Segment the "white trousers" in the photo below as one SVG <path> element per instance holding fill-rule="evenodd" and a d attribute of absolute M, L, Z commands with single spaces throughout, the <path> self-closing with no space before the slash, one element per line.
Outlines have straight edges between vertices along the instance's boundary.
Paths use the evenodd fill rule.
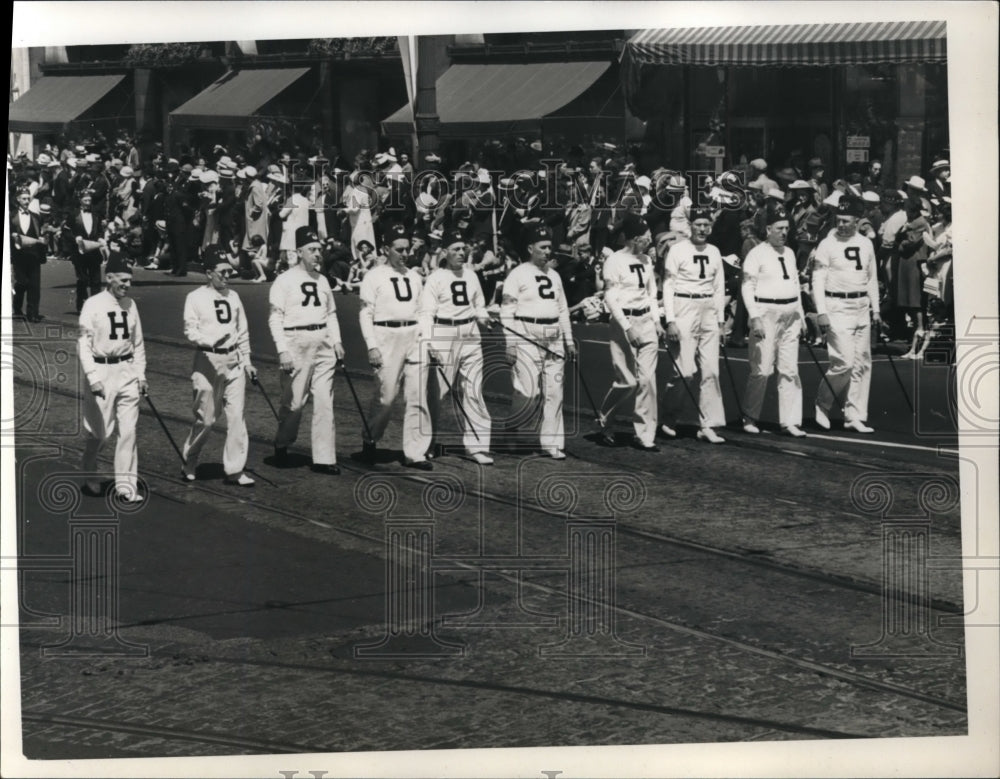
<path fill-rule="evenodd" d="M 541 403 L 541 421 L 539 431 L 539 442 L 542 449 L 565 449 L 565 436 L 563 414 L 563 390 L 566 361 L 547 353 L 542 348 L 512 334 L 510 344 L 516 348 L 517 357 L 512 369 L 513 396 L 512 401 L 511 422 L 519 426 L 533 424 L 539 402 Z M 513 329 L 557 355 L 564 355 L 561 332 L 558 326 L 515 321 Z"/>
<path fill-rule="evenodd" d="M 612 418 L 617 407 L 634 396 L 633 424 L 635 435 L 643 445 L 651 446 L 655 441 L 657 418 L 657 400 L 656 373 L 659 345 L 654 322 L 650 314 L 632 318 L 630 330 L 641 339 L 641 345 L 637 348 L 630 343 L 625 332 L 614 318 L 611 322 L 609 344 L 615 379 L 602 402 L 598 421 L 605 427 Z"/>
<path fill-rule="evenodd" d="M 484 363 L 477 323 L 472 322 L 461 326 L 435 325 L 430 345 L 442 356 L 443 364 L 438 367 L 428 366 L 432 379 L 427 384 L 429 419 L 421 421 L 419 442 L 429 448 L 433 438 L 433 431 L 438 428 L 441 401 L 448 392 L 448 387 L 440 375 L 442 371 L 461 402 L 468 419 L 456 407 L 456 414 L 463 432 L 462 437 L 463 445 L 469 454 L 489 451 L 492 421 L 484 400 L 482 391 Z"/>
<path fill-rule="evenodd" d="M 97 397 L 86 388 L 84 395 L 84 428 L 86 436 L 82 461 L 82 468 L 88 478 L 96 478 L 98 474 L 98 454 L 108 439 L 117 432 L 114 460 L 114 489 L 131 497 L 137 491 L 137 456 L 136 429 L 139 413 L 139 397 L 138 376 L 132 361 L 99 366 L 95 379 L 103 385 L 104 398 Z"/>
<path fill-rule="evenodd" d="M 333 385 L 336 357 L 333 347 L 328 341 L 327 330 L 295 331 L 289 333 L 289 350 L 292 356 L 293 370 L 291 374 L 281 372 L 281 401 L 278 413 L 278 428 L 274 443 L 275 447 L 284 448 L 295 442 L 305 404 L 310 394 L 313 402 L 311 433 L 312 461 L 315 465 L 336 464 L 335 431 L 333 408 Z"/>
<path fill-rule="evenodd" d="M 843 299 L 828 297 L 826 302 L 830 325 L 827 335 L 827 341 L 830 366 L 825 375 L 833 389 L 832 396 L 826 381 L 822 381 L 818 390 L 816 403 L 828 416 L 842 405 L 845 422 L 863 421 L 867 420 L 872 363 L 870 337 L 870 321 L 869 302 L 867 298 Z"/>
<path fill-rule="evenodd" d="M 719 326 L 713 298 L 694 299 L 677 297 L 675 301 L 676 325 L 680 333 L 679 341 L 667 343 L 673 359 L 669 368 L 664 401 L 665 421 L 672 427 L 679 423 L 695 423 L 691 418 L 685 418 L 685 404 L 691 407 L 684 381 L 697 400 L 701 418 L 697 423 L 699 427 L 717 427 L 725 425 L 725 415 L 719 378 Z M 700 379 L 695 383 L 696 372 Z"/>
<path fill-rule="evenodd" d="M 421 380 L 426 381 L 426 374 L 422 371 L 416 325 L 398 328 L 392 328 L 376 325 L 374 329 L 376 345 L 382 357 L 382 366 L 374 371 L 376 382 L 376 391 L 371 404 L 368 422 L 373 441 L 379 442 L 384 434 L 390 418 L 393 404 L 402 387 L 404 391 L 405 408 L 403 421 L 402 446 L 404 457 L 409 462 L 423 460 L 430 442 L 424 442 L 420 433 L 421 419 L 429 419 L 425 392 L 421 387 Z"/>
<path fill-rule="evenodd" d="M 246 466 L 249 444 L 248 434 L 244 416 L 246 377 L 244 369 L 239 366 L 235 351 L 225 356 L 196 350 L 192 375 L 194 421 L 182 448 L 183 457 L 191 470 L 195 467 L 213 426 L 224 408 L 227 426 L 225 443 L 223 451 L 223 466 L 226 476 L 238 476 Z"/>
<path fill-rule="evenodd" d="M 759 420 L 769 378 L 777 370 L 777 381 L 780 425 L 784 427 L 802 425 L 802 391 L 798 368 L 799 339 L 801 328 L 797 304 L 772 304 L 760 303 L 761 311 L 760 317 L 765 335 L 758 339 L 751 331 L 749 343 L 750 367 L 743 404 L 746 415 L 754 421 Z"/>

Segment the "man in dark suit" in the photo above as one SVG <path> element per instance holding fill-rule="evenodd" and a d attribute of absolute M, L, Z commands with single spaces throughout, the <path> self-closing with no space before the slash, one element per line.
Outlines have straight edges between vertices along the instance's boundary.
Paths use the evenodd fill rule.
<path fill-rule="evenodd" d="M 101 220 L 93 211 L 93 193 L 89 190 L 84 190 L 80 196 L 80 209 L 74 216 L 70 227 L 75 244 L 73 263 L 76 274 L 76 306 L 78 314 L 89 295 L 96 295 L 102 291 L 101 267 L 103 258 L 101 247 L 103 240 L 101 234 Z"/>
<path fill-rule="evenodd" d="M 11 247 L 10 246 L 14 293 L 13 308 L 15 317 L 24 317 L 23 306 L 27 297 L 27 312 L 26 319 L 30 322 L 39 322 L 42 318 L 39 313 L 40 289 L 40 267 L 45 261 L 45 241 L 38 218 L 28 210 L 31 199 L 30 189 L 23 188 L 18 190 L 16 199 L 17 209 L 11 216 L 10 221 Z"/>

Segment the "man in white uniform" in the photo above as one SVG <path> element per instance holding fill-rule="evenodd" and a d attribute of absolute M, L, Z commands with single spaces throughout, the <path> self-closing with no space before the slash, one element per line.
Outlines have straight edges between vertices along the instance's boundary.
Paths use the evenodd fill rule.
<path fill-rule="evenodd" d="M 246 379 L 256 380 L 256 371 L 251 363 L 248 329 L 245 311 L 237 293 L 228 286 L 227 280 L 234 270 L 221 246 L 211 244 L 202 253 L 207 283 L 187 295 L 184 308 L 184 336 L 196 346 L 192 371 L 194 422 L 182 448 L 183 459 L 182 476 L 189 481 L 194 481 L 199 455 L 224 404 L 227 426 L 223 463 L 226 484 L 244 487 L 254 487 L 254 480 L 243 472 L 248 455 L 249 441 L 244 415 Z"/>
<path fill-rule="evenodd" d="M 664 409 L 667 421 L 661 426 L 661 431 L 669 437 L 675 437 L 677 418 L 685 399 L 684 382 L 698 401 L 700 421 L 697 437 L 711 443 L 723 443 L 724 439 L 712 428 L 725 425 L 725 416 L 719 380 L 719 341 L 724 327 L 725 315 L 724 269 L 719 249 L 706 241 L 712 228 L 711 211 L 706 208 L 693 208 L 690 213 L 691 237 L 670 247 L 664 266 L 663 301 L 668 347 L 673 358 L 667 383 Z M 700 373 L 700 383 L 694 385 L 695 372 Z"/>
<path fill-rule="evenodd" d="M 469 456 L 480 465 L 490 465 L 494 461 L 490 453 L 491 419 L 482 395 L 483 363 L 479 325 L 488 325 L 490 321 L 481 287 L 476 274 L 466 268 L 464 239 L 458 230 L 449 230 L 443 237 L 442 244 L 445 254 L 445 266 L 437 269 L 428 276 L 422 292 L 418 318 L 422 337 L 428 337 L 429 359 L 436 361 L 447 380 L 447 384 L 431 370 L 435 380 L 428 385 L 428 402 L 431 419 L 420 424 L 419 444 L 426 451 L 431 448 L 434 430 L 438 427 L 441 400 L 448 391 L 448 383 L 461 394 L 461 401 L 468 419 L 459 412 L 459 421 L 463 430 L 463 443 Z"/>
<path fill-rule="evenodd" d="M 383 243 L 388 263 L 376 266 L 364 276 L 360 288 L 361 307 L 359 314 L 361 331 L 368 349 L 368 359 L 374 371 L 376 388 L 368 421 L 371 439 L 364 439 L 364 457 L 374 463 L 376 444 L 382 437 L 388 424 L 393 402 L 403 386 L 406 407 L 404 413 L 402 442 L 405 465 L 422 470 L 432 470 L 432 465 L 426 458 L 427 445 L 420 437 L 421 420 L 429 420 L 424 383 L 426 379 L 425 366 L 421 365 L 418 311 L 423 280 L 417 270 L 407 267 L 410 251 L 410 237 L 403 225 L 395 224 L 389 230 Z"/>
<path fill-rule="evenodd" d="M 634 436 L 633 445 L 643 451 L 655 452 L 659 450 L 655 444 L 657 408 L 656 373 L 659 339 L 663 335 L 657 298 L 653 263 L 646 252 L 651 242 L 650 230 L 644 220 L 636 215 L 628 214 L 619 228 L 625 241 L 624 247 L 613 253 L 604 263 L 605 303 L 611 317 L 609 343 L 615 378 L 602 402 L 597 421 L 600 428 L 598 442 L 609 447 L 615 445 L 615 439 L 608 426 L 616 409 L 631 396 L 635 397 L 633 418 Z"/>
<path fill-rule="evenodd" d="M 749 352 L 750 368 L 744 400 L 743 428 L 747 433 L 759 434 L 758 423 L 769 378 L 777 366 L 778 379 L 779 421 L 783 432 L 794 437 L 806 436 L 800 427 L 802 420 L 802 390 L 798 370 L 799 337 L 806 328 L 794 253 L 786 245 L 790 221 L 783 207 L 769 207 L 766 217 L 766 241 L 751 249 L 743 264 L 742 296 L 749 316 L 750 334 Z"/>
<path fill-rule="evenodd" d="M 287 462 L 287 447 L 295 441 L 308 393 L 312 396 L 313 406 L 311 432 L 313 471 L 331 475 L 340 474 L 336 456 L 333 405 L 333 383 L 335 367 L 344 355 L 334 295 L 322 270 L 321 244 L 316 233 L 306 226 L 296 230 L 296 246 L 299 262 L 276 278 L 269 292 L 270 311 L 269 328 L 277 350 L 281 371 L 282 396 L 278 416 L 278 428 L 274 443 L 276 464 L 283 467 Z"/>
<path fill-rule="evenodd" d="M 830 414 L 835 404 L 843 406 L 844 428 L 862 433 L 871 433 L 875 430 L 866 424 L 871 376 L 871 357 L 870 334 L 871 322 L 880 323 L 876 259 L 871 239 L 857 233 L 857 224 L 862 212 L 862 204 L 853 198 L 842 198 L 838 206 L 836 230 L 817 245 L 812 281 L 819 327 L 827 337 L 830 365 L 817 393 L 815 416 L 817 424 L 824 429 L 830 429 Z"/>
<path fill-rule="evenodd" d="M 539 225 L 528 232 L 526 251 L 527 260 L 512 270 L 504 282 L 500 321 L 506 326 L 506 358 L 512 366 L 513 382 L 512 424 L 516 425 L 534 417 L 536 403 L 541 399 L 541 425 L 539 439 L 543 452 L 554 459 L 565 459 L 565 435 L 562 409 L 565 363 L 576 356 L 565 294 L 559 274 L 549 266 L 552 242 L 548 228 Z"/>
<path fill-rule="evenodd" d="M 106 290 L 84 300 L 80 313 L 79 359 L 90 390 L 84 393 L 84 427 L 86 435 L 82 464 L 86 480 L 84 490 L 91 494 L 98 493 L 101 486 L 97 478 L 97 458 L 102 445 L 118 430 L 114 460 L 114 489 L 118 499 L 127 502 L 141 502 L 144 498 L 138 491 L 136 429 L 139 412 L 139 397 L 148 391 L 144 343 L 139 315 L 135 302 L 127 296 L 131 281 L 131 272 L 120 258 L 111 258 L 105 269 Z"/>

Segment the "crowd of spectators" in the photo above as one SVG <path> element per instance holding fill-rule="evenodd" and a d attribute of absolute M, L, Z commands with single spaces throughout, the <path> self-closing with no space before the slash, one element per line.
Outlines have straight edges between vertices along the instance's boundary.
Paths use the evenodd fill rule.
<path fill-rule="evenodd" d="M 7 157 L 11 204 L 23 193 L 44 234 L 45 258 L 72 260 L 77 270 L 79 307 L 94 277 L 93 264 L 116 254 L 138 268 L 184 276 L 207 245 L 225 246 L 231 263 L 245 279 L 265 283 L 296 261 L 293 237 L 298 226 L 310 225 L 323 240 L 325 267 L 334 288 L 349 293 L 357 289 L 367 269 L 384 260 L 379 238 L 388 224 L 402 223 L 413 238 L 409 263 L 425 274 L 438 266 L 443 231 L 458 228 L 467 239 L 468 263 L 478 275 L 488 300 L 498 305 L 500 282 L 518 261 L 522 233 L 542 223 L 552 232 L 555 263 L 576 320 L 591 321 L 603 318 L 601 264 L 623 241 L 618 228 L 627 213 L 641 214 L 651 228 L 656 267 L 661 269 L 669 247 L 688 234 L 687 214 L 692 205 L 711 206 L 715 215 L 711 239 L 727 262 L 730 344 L 744 344 L 747 318 L 738 294 L 741 261 L 763 237 L 765 205 L 781 200 L 791 220 L 789 243 L 796 255 L 807 313 L 810 308 L 811 261 L 817 243 L 831 231 L 840 198 L 857 198 L 865 207 L 859 230 L 873 241 L 878 255 L 883 319 L 889 324 L 882 337 L 911 341 L 908 356 L 921 356 L 932 335 L 953 320 L 950 173 L 948 160 L 937 159 L 923 177 L 915 174 L 898 183 L 885 181 L 879 160 L 829 182 L 823 160 L 791 160 L 778 167 L 758 158 L 722 174 L 637 167 L 637 148 L 621 149 L 610 143 L 547 150 L 540 141 L 487 142 L 468 161 L 445 161 L 429 152 L 415 165 L 406 153 L 361 151 L 349 163 L 334 149 L 309 155 L 297 147 L 179 148 L 172 157 L 157 144 L 143 156 L 133 139 L 124 136 L 112 142 L 103 139 L 44 146 L 35 159 Z M 84 210 L 99 224 L 92 236 L 81 227 Z M 818 328 L 807 337 L 821 344 Z"/>

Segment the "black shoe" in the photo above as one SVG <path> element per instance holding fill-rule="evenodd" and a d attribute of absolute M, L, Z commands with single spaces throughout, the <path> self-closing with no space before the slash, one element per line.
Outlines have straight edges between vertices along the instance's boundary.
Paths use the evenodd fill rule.
<path fill-rule="evenodd" d="M 612 448 L 617 446 L 617 442 L 614 433 L 608 430 L 604 430 L 602 429 L 595 434 L 595 442 L 600 446 Z"/>
<path fill-rule="evenodd" d="M 376 458 L 376 451 L 377 451 L 375 442 L 370 440 L 364 440 L 362 449 L 361 458 L 364 462 L 370 465 L 374 465 Z"/>
<path fill-rule="evenodd" d="M 29 315 L 26 320 L 33 323 L 38 323 L 44 320 L 44 316 L 37 314 L 33 315 Z"/>
<path fill-rule="evenodd" d="M 288 454 L 287 447 L 274 447 L 274 464 L 279 467 L 284 467 L 288 462 Z"/>
<path fill-rule="evenodd" d="M 20 311 L 15 311 L 11 314 L 13 319 L 18 319 L 22 320 L 26 319 L 25 315 Z"/>
<path fill-rule="evenodd" d="M 341 470 L 339 466 L 335 464 L 314 464 L 310 467 L 313 472 L 328 475 L 341 475 Z"/>
<path fill-rule="evenodd" d="M 414 461 L 403 463 L 406 467 L 425 471 L 429 471 L 433 470 L 433 464 L 427 460 L 421 460 L 419 461 Z"/>

